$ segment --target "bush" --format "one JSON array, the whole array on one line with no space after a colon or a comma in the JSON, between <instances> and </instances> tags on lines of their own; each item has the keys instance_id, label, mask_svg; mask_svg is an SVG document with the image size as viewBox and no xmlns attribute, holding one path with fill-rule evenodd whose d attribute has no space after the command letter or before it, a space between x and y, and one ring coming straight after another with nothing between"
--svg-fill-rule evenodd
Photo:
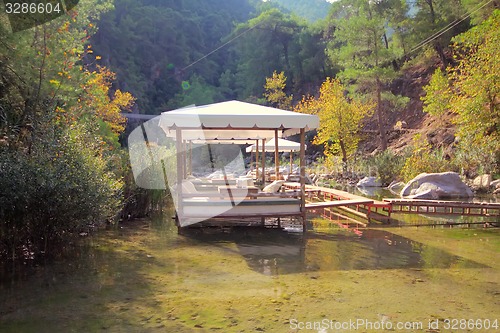
<instances>
[{"instance_id":1,"label":"bush","mask_svg":"<svg viewBox=\"0 0 500 333\"><path fill-rule=\"evenodd\" d=\"M442 149L432 150L428 148L413 151L413 152L406 160L402 169L401 174L404 181L407 182L422 173L437 173L449 171L457 171L455 166L450 161L445 158L445 155Z\"/></svg>"},{"instance_id":2,"label":"bush","mask_svg":"<svg viewBox=\"0 0 500 333\"><path fill-rule=\"evenodd\" d=\"M59 250L77 234L105 221L114 219L120 209L122 184L113 173L108 171L107 162L89 146L77 130L62 136L58 140L35 144L29 154L23 151L0 150L0 231L0 257L8 257L12 259L29 256L34 257L40 254L52 254Z\"/></svg>"},{"instance_id":3,"label":"bush","mask_svg":"<svg viewBox=\"0 0 500 333\"><path fill-rule=\"evenodd\" d=\"M374 156L371 160L371 164L376 169L376 174L384 186L388 186L391 182L396 180L400 180L401 178L400 174L404 164L405 156L398 155L389 150L387 150Z\"/></svg>"},{"instance_id":4,"label":"bush","mask_svg":"<svg viewBox=\"0 0 500 333\"><path fill-rule=\"evenodd\" d=\"M453 161L459 171L463 174L470 178L474 178L478 175L487 173L494 174L500 173L500 148L495 140L485 140L479 143L477 142L471 142L466 139L462 139L455 154Z\"/></svg>"}]
</instances>

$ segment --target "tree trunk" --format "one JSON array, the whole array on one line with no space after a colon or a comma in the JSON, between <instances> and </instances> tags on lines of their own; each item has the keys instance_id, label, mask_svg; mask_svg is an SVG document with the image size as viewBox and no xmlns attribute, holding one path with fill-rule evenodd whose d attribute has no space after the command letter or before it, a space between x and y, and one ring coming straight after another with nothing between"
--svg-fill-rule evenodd
<instances>
[{"instance_id":1,"label":"tree trunk","mask_svg":"<svg viewBox=\"0 0 500 333\"><path fill-rule=\"evenodd\" d=\"M448 65L448 61L446 58L443 47L439 41L436 41L435 45L434 43L434 48L436 52L437 52L442 63L442 70L445 70Z\"/></svg>"},{"instance_id":2,"label":"tree trunk","mask_svg":"<svg viewBox=\"0 0 500 333\"><path fill-rule=\"evenodd\" d=\"M377 106L376 110L378 119L379 131L381 143L381 148L384 152L387 148L387 139L385 131L384 118L382 105L381 90L382 89L380 80L377 77L376 84L377 102Z\"/></svg>"},{"instance_id":3,"label":"tree trunk","mask_svg":"<svg viewBox=\"0 0 500 333\"><path fill-rule=\"evenodd\" d=\"M338 141L341 149L342 157L342 169L344 174L348 173L347 172L347 154L344 141L342 139Z\"/></svg>"}]
</instances>

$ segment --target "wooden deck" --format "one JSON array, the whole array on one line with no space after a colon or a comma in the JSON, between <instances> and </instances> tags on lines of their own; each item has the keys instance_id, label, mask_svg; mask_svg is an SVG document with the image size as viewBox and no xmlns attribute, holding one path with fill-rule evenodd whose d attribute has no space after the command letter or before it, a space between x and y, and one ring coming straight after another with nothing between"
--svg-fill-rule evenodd
<instances>
[{"instance_id":1,"label":"wooden deck","mask_svg":"<svg viewBox=\"0 0 500 333\"><path fill-rule=\"evenodd\" d=\"M343 191L310 185L306 185L306 194L307 202L305 206L308 211L313 211L319 213L324 217L334 221L344 220L348 224L352 224L366 226L365 219L369 224L373 220L387 223L394 219L392 213L403 214L416 214L450 216L464 216L492 218L493 225L500 221L500 203L450 201L438 200L396 199L385 199L381 201L367 198ZM444 224L449 225L463 224L465 225L478 224L482 224L485 222L448 222ZM298 190L298 184L294 183L285 183L284 186L290 190Z\"/></svg>"},{"instance_id":2,"label":"wooden deck","mask_svg":"<svg viewBox=\"0 0 500 333\"><path fill-rule=\"evenodd\" d=\"M340 206L347 206L354 205L369 204L373 203L373 200L368 199L364 199L355 200L357 199L352 199L350 200L338 200L330 201L318 202L306 203L306 209L321 208Z\"/></svg>"},{"instance_id":3,"label":"wooden deck","mask_svg":"<svg viewBox=\"0 0 500 333\"><path fill-rule=\"evenodd\" d=\"M332 209L334 208L342 210L348 214L353 215L359 218L365 219L369 222L373 219L379 221L386 222L390 219L391 211L391 204L387 202L375 200L343 191L334 189L310 185L306 185L306 196L307 198L306 209L310 211L319 211L325 218L338 217L339 213L334 212ZM297 190L299 187L297 183L285 183L284 187L290 190Z\"/></svg>"},{"instance_id":4,"label":"wooden deck","mask_svg":"<svg viewBox=\"0 0 500 333\"><path fill-rule=\"evenodd\" d=\"M479 216L492 217L496 216L500 217L500 203L476 202L447 201L439 200L399 199L383 199L391 204L393 212L411 214L449 215L472 216Z\"/></svg>"}]
</instances>

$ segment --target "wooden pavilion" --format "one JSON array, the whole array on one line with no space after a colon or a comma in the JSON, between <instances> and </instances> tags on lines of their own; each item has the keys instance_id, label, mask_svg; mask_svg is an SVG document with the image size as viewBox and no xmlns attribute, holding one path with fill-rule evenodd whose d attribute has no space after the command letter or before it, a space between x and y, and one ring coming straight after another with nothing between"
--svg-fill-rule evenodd
<instances>
[{"instance_id":1,"label":"wooden pavilion","mask_svg":"<svg viewBox=\"0 0 500 333\"><path fill-rule=\"evenodd\" d=\"M184 227L214 218L221 219L235 219L297 216L301 217L304 227L306 210L305 201L305 132L316 128L319 123L318 117L274 108L237 101L229 101L209 105L185 108L162 113L159 125L169 137L175 141L176 155L175 179L169 176L168 182L172 191L179 227ZM300 191L293 193L271 193L244 186L239 188L225 179L212 187L212 191L201 191L194 187L186 172L186 156L192 153L189 148L192 142L205 143L226 141L236 143L259 142L263 147L266 141L273 140L275 147L279 147L278 142L280 138L296 134L300 134ZM279 149L275 149L276 175L279 171ZM263 167L265 154L261 154Z\"/></svg>"}]
</instances>

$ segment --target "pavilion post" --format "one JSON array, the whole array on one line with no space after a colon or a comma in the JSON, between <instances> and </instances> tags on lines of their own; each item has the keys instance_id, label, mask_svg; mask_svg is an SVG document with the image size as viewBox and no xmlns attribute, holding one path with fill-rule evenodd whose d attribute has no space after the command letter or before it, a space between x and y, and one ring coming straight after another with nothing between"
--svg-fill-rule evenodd
<instances>
[{"instance_id":1,"label":"pavilion post","mask_svg":"<svg viewBox=\"0 0 500 333\"><path fill-rule=\"evenodd\" d=\"M278 129L275 129L274 134L275 152L275 180L279 180L279 156L278 137Z\"/></svg>"},{"instance_id":2,"label":"pavilion post","mask_svg":"<svg viewBox=\"0 0 500 333\"><path fill-rule=\"evenodd\" d=\"M301 127L300 132L300 177L301 199L301 209L303 228L303 232L306 232L306 216L305 193L305 129Z\"/></svg>"},{"instance_id":3,"label":"pavilion post","mask_svg":"<svg viewBox=\"0 0 500 333\"><path fill-rule=\"evenodd\" d=\"M261 164L262 170L262 176L261 174L262 180L262 184L265 185L265 139L262 139L262 160Z\"/></svg>"},{"instance_id":4,"label":"pavilion post","mask_svg":"<svg viewBox=\"0 0 500 333\"><path fill-rule=\"evenodd\" d=\"M293 151L290 151L290 160L289 175L291 175L293 170Z\"/></svg>"},{"instance_id":5,"label":"pavilion post","mask_svg":"<svg viewBox=\"0 0 500 333\"><path fill-rule=\"evenodd\" d=\"M187 142L185 141L183 141L182 149L183 159L183 179L186 179L187 177L187 165L188 161L187 146Z\"/></svg>"},{"instance_id":6,"label":"pavilion post","mask_svg":"<svg viewBox=\"0 0 500 333\"><path fill-rule=\"evenodd\" d=\"M177 178L177 215L179 218L182 213L182 192L183 170L183 163L182 144L183 146L182 139L182 134L180 128L176 128L176 160L177 166L176 164Z\"/></svg>"},{"instance_id":7,"label":"pavilion post","mask_svg":"<svg viewBox=\"0 0 500 333\"><path fill-rule=\"evenodd\" d=\"M192 157L193 159L192 150L193 148L192 141L189 141L189 162L188 175L192 175L193 168L192 167Z\"/></svg>"},{"instance_id":8,"label":"pavilion post","mask_svg":"<svg viewBox=\"0 0 500 333\"><path fill-rule=\"evenodd\" d=\"M255 161L255 170L256 174L255 175L255 179L258 180L259 178L259 169L258 171L259 163L259 141L257 138L256 142Z\"/></svg>"}]
</instances>

